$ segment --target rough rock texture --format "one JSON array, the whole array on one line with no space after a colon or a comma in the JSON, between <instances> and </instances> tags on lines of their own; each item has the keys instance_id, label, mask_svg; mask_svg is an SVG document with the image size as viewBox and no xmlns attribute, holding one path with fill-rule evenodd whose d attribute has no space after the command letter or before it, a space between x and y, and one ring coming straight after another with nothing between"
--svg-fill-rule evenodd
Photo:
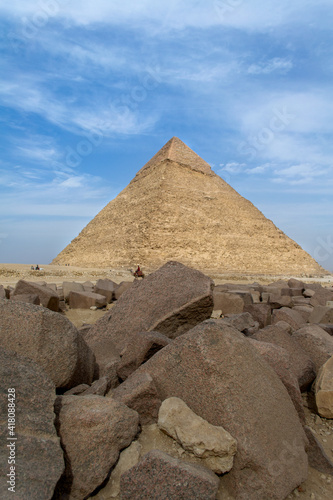
<instances>
[{"instance_id":1,"label":"rough rock texture","mask_svg":"<svg viewBox=\"0 0 333 500\"><path fill-rule=\"evenodd\" d=\"M147 373L142 373L137 375L131 376L114 390L109 392L107 396L116 400L137 411L140 416L140 422L142 425L151 423L156 421L161 403L155 384L151 376Z\"/></svg>"},{"instance_id":2,"label":"rough rock texture","mask_svg":"<svg viewBox=\"0 0 333 500\"><path fill-rule=\"evenodd\" d=\"M69 306L73 309L88 309L91 307L95 307L99 308L103 307L107 304L107 300L105 296L97 293L91 292L85 292L87 291L81 292L71 291L68 298Z\"/></svg>"},{"instance_id":3,"label":"rough rock texture","mask_svg":"<svg viewBox=\"0 0 333 500\"><path fill-rule=\"evenodd\" d=\"M323 273L323 269L298 245L289 238L248 201L242 197L222 179L211 170L210 166L175 136L139 172L126 188L97 215L69 245L52 262L84 266L115 266L132 266L136 263L156 268L170 260L175 260L200 269L220 269L274 274L289 273Z\"/></svg>"},{"instance_id":4,"label":"rough rock texture","mask_svg":"<svg viewBox=\"0 0 333 500\"><path fill-rule=\"evenodd\" d=\"M315 395L318 412L321 416L326 418L333 419L333 355L321 368L318 373L315 385Z\"/></svg>"},{"instance_id":5,"label":"rough rock texture","mask_svg":"<svg viewBox=\"0 0 333 500\"><path fill-rule=\"evenodd\" d=\"M18 295L13 295L11 296L11 300L14 300L22 302L30 303L32 304L39 305L41 304L39 296L36 294L16 294Z\"/></svg>"},{"instance_id":6,"label":"rough rock texture","mask_svg":"<svg viewBox=\"0 0 333 500\"><path fill-rule=\"evenodd\" d=\"M246 334L249 330L255 327L255 323L253 318L250 313L246 312L245 313L237 314L231 314L226 315L222 321L226 324L227 324Z\"/></svg>"},{"instance_id":7,"label":"rough rock texture","mask_svg":"<svg viewBox=\"0 0 333 500\"><path fill-rule=\"evenodd\" d=\"M92 352L74 326L68 319L58 313L53 312L39 306L19 302L0 299L0 347L14 351L21 355L31 359L41 366L54 382L57 388L68 389L82 383L92 383L95 367L95 359Z\"/></svg>"},{"instance_id":8,"label":"rough rock texture","mask_svg":"<svg viewBox=\"0 0 333 500\"><path fill-rule=\"evenodd\" d=\"M160 350L171 342L171 340L161 333L152 331L153 332L141 332L136 334L122 352L121 361L117 370L118 375L123 381L142 364L144 363Z\"/></svg>"},{"instance_id":9,"label":"rough rock texture","mask_svg":"<svg viewBox=\"0 0 333 500\"><path fill-rule=\"evenodd\" d=\"M64 469L64 460L59 438L58 439L54 425L55 416L53 407L55 398L55 386L44 371L34 362L25 358L20 358L17 354L0 349L0 378L1 382L0 405L0 434L1 438L0 459L0 497L5 500L10 498L21 500L26 499L43 500L52 498L54 489ZM8 440L9 435L8 422L8 404L13 404L7 395L12 395L11 388L15 388L15 421L14 436L17 440ZM10 465L15 466L15 493L6 489L12 485L7 484ZM15 464L8 464L8 459L15 453Z\"/></svg>"},{"instance_id":10,"label":"rough rock texture","mask_svg":"<svg viewBox=\"0 0 333 500\"><path fill-rule=\"evenodd\" d=\"M302 305L298 306L294 306L293 309L301 314L305 322L309 322L309 319L313 311L313 307L309 305Z\"/></svg>"},{"instance_id":11,"label":"rough rock texture","mask_svg":"<svg viewBox=\"0 0 333 500\"><path fill-rule=\"evenodd\" d=\"M331 336L333 337L333 324L319 324L318 326L322 328L324 330Z\"/></svg>"},{"instance_id":12,"label":"rough rock texture","mask_svg":"<svg viewBox=\"0 0 333 500\"><path fill-rule=\"evenodd\" d=\"M213 284L212 280L200 272L175 262L169 262L142 281L135 283L124 293L111 310L92 326L85 338L96 354L97 361L100 366L108 362L110 350L113 355L120 353L138 332L155 330L171 338L175 338L210 316L213 308L212 290Z\"/></svg>"},{"instance_id":13,"label":"rough rock texture","mask_svg":"<svg viewBox=\"0 0 333 500\"><path fill-rule=\"evenodd\" d=\"M211 425L201 417L197 415L179 398L172 397L164 400L160 408L158 416L158 427L178 442L186 450L203 459L203 465L220 474L227 472L232 468L234 456L237 450L237 444L235 440L226 430L221 427Z\"/></svg>"},{"instance_id":14,"label":"rough rock texture","mask_svg":"<svg viewBox=\"0 0 333 500\"><path fill-rule=\"evenodd\" d=\"M253 318L253 319L259 323L260 328L263 328L271 324L271 309L270 305L266 304L260 304L262 303L258 304L252 304L245 307L244 311L249 312Z\"/></svg>"},{"instance_id":15,"label":"rough rock texture","mask_svg":"<svg viewBox=\"0 0 333 500\"><path fill-rule=\"evenodd\" d=\"M142 450L142 446L137 440L132 442L130 446L122 451L120 454L119 459L116 465L112 471L109 479L107 483L97 494L94 498L94 500L119 499L120 497L120 484L121 476L128 470L133 467L139 462L141 456ZM139 436L142 437L142 431Z\"/></svg>"},{"instance_id":16,"label":"rough rock texture","mask_svg":"<svg viewBox=\"0 0 333 500\"><path fill-rule=\"evenodd\" d=\"M3 285L0 285L0 299L5 299L6 297L5 289L4 289Z\"/></svg>"},{"instance_id":17,"label":"rough rock texture","mask_svg":"<svg viewBox=\"0 0 333 500\"><path fill-rule=\"evenodd\" d=\"M105 396L105 395L110 389L111 381L106 377L102 377L101 379L95 380L91 386L87 388L82 392L82 396L85 396L93 394L101 396Z\"/></svg>"},{"instance_id":18,"label":"rough rock texture","mask_svg":"<svg viewBox=\"0 0 333 500\"><path fill-rule=\"evenodd\" d=\"M115 300L118 300L123 293L129 288L133 285L133 282L122 281L117 287L116 285L114 296Z\"/></svg>"},{"instance_id":19,"label":"rough rock texture","mask_svg":"<svg viewBox=\"0 0 333 500\"><path fill-rule=\"evenodd\" d=\"M107 303L111 303L112 301L115 297L115 290L117 289L118 285L111 280L107 279L98 279L96 283L94 290L95 293L105 296Z\"/></svg>"},{"instance_id":20,"label":"rough rock texture","mask_svg":"<svg viewBox=\"0 0 333 500\"><path fill-rule=\"evenodd\" d=\"M35 283L28 282L24 280L19 280L16 285L12 295L20 295L24 294L33 295L38 295L41 305L53 311L57 312L59 308L59 297L57 293L53 291L49 288Z\"/></svg>"},{"instance_id":21,"label":"rough rock texture","mask_svg":"<svg viewBox=\"0 0 333 500\"><path fill-rule=\"evenodd\" d=\"M77 386L76 386L69 390L64 393L64 395L79 395L83 393L85 391L91 387L87 384L81 384Z\"/></svg>"},{"instance_id":22,"label":"rough rock texture","mask_svg":"<svg viewBox=\"0 0 333 500\"><path fill-rule=\"evenodd\" d=\"M309 459L309 465L322 473L327 474L333 475L333 463L327 455L322 446L318 440L313 430L309 427L305 426L304 430L305 430L309 443L307 451Z\"/></svg>"},{"instance_id":23,"label":"rough rock texture","mask_svg":"<svg viewBox=\"0 0 333 500\"><path fill-rule=\"evenodd\" d=\"M274 309L278 309L284 307L291 307L292 305L292 300L291 296L285 295L275 294L273 293L269 295L269 299L268 300L271 308Z\"/></svg>"},{"instance_id":24,"label":"rough rock texture","mask_svg":"<svg viewBox=\"0 0 333 500\"><path fill-rule=\"evenodd\" d=\"M154 499L165 500L173 499L192 500L215 500L219 484L219 480L217 476L206 468L195 465L191 465L175 458L159 450L154 450L145 455L139 463L124 473L121 478L121 496L122 500L150 500Z\"/></svg>"},{"instance_id":25,"label":"rough rock texture","mask_svg":"<svg viewBox=\"0 0 333 500\"><path fill-rule=\"evenodd\" d=\"M288 285L290 288L299 289L301 290L301 292L306 288L306 284L302 281L294 278L290 278L288 281Z\"/></svg>"},{"instance_id":26,"label":"rough rock texture","mask_svg":"<svg viewBox=\"0 0 333 500\"><path fill-rule=\"evenodd\" d=\"M319 305L314 307L309 317L309 322L312 323L333 323L333 308Z\"/></svg>"},{"instance_id":27,"label":"rough rock texture","mask_svg":"<svg viewBox=\"0 0 333 500\"><path fill-rule=\"evenodd\" d=\"M296 377L301 391L306 390L316 377L316 373L315 366L309 355L301 347L288 333L282 330L275 325L272 325L261 330L255 333L252 338L262 342L267 342L278 346L286 350L290 357L291 370Z\"/></svg>"},{"instance_id":28,"label":"rough rock texture","mask_svg":"<svg viewBox=\"0 0 333 500\"><path fill-rule=\"evenodd\" d=\"M72 291L85 292L84 287L81 283L73 282L63 282L63 287L62 285L63 290L63 294L65 302L66 301L68 301L70 292Z\"/></svg>"},{"instance_id":29,"label":"rough rock texture","mask_svg":"<svg viewBox=\"0 0 333 500\"><path fill-rule=\"evenodd\" d=\"M242 313L244 309L244 301L241 296L236 294L224 291L220 291L216 286L213 293L214 305L214 310L221 310L223 314L235 314Z\"/></svg>"},{"instance_id":30,"label":"rough rock texture","mask_svg":"<svg viewBox=\"0 0 333 500\"><path fill-rule=\"evenodd\" d=\"M138 369L130 378L148 372L154 381L162 400L174 396L183 400L192 410L210 423L225 428L237 441L238 449L232 470L222 478L232 493L239 499L255 500L261 498L284 499L293 489L304 481L307 475L307 458L304 448L306 438L294 407L288 393L276 374L245 337L238 331L225 325L218 320L209 320L202 323L164 348Z\"/></svg>"},{"instance_id":31,"label":"rough rock texture","mask_svg":"<svg viewBox=\"0 0 333 500\"><path fill-rule=\"evenodd\" d=\"M322 287L321 287L316 290L314 295L313 295L310 300L310 305L315 306L321 305L322 306L326 306L327 301L332 301L333 299L333 291Z\"/></svg>"},{"instance_id":32,"label":"rough rock texture","mask_svg":"<svg viewBox=\"0 0 333 500\"><path fill-rule=\"evenodd\" d=\"M275 371L286 388L301 421L304 426L305 424L305 416L300 388L298 381L292 369L291 358L287 350L278 346L267 342L263 342L250 338L249 340L267 362Z\"/></svg>"},{"instance_id":33,"label":"rough rock texture","mask_svg":"<svg viewBox=\"0 0 333 500\"><path fill-rule=\"evenodd\" d=\"M280 321L284 321L288 323L296 330L302 327L305 323L305 321L301 314L294 310L286 307L281 308L273 310L272 317L272 324L274 324Z\"/></svg>"},{"instance_id":34,"label":"rough rock texture","mask_svg":"<svg viewBox=\"0 0 333 500\"><path fill-rule=\"evenodd\" d=\"M292 338L296 340L297 342L308 355L314 363L316 372L318 372L321 367L333 354L333 338L324 330L317 325L308 325L298 330L292 334Z\"/></svg>"},{"instance_id":35,"label":"rough rock texture","mask_svg":"<svg viewBox=\"0 0 333 500\"><path fill-rule=\"evenodd\" d=\"M57 428L65 451L66 463L66 470L57 487L56 498L67 498L66 494L70 494L70 498L81 500L94 491L106 478L111 468L117 461L120 450L128 446L134 438L138 430L138 414L121 403L99 396L91 395L86 397L74 396L65 396L57 398L56 406L57 416Z\"/></svg>"}]
</instances>

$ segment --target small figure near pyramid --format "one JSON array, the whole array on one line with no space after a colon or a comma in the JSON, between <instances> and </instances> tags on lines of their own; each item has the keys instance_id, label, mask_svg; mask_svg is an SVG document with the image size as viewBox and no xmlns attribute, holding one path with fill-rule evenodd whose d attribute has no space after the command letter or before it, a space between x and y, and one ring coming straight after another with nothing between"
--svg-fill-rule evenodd
<instances>
[{"instance_id":1,"label":"small figure near pyramid","mask_svg":"<svg viewBox=\"0 0 333 500\"><path fill-rule=\"evenodd\" d=\"M132 271L134 270L130 269L131 274L136 278L142 278L142 280L145 276L142 270L141 269L139 263L136 270L137 271Z\"/></svg>"},{"instance_id":2,"label":"small figure near pyramid","mask_svg":"<svg viewBox=\"0 0 333 500\"><path fill-rule=\"evenodd\" d=\"M211 169L210 165L206 162L178 138L172 137L152 159L142 167L127 187L99 213L63 251L53 260L53 264L66 263L79 266L110 267L129 266L134 259L144 262L151 269L156 269L168 261L174 260L207 272L212 271L279 275L295 275L324 274L325 270L295 242L288 237L260 212L252 203L241 196Z\"/></svg>"}]
</instances>

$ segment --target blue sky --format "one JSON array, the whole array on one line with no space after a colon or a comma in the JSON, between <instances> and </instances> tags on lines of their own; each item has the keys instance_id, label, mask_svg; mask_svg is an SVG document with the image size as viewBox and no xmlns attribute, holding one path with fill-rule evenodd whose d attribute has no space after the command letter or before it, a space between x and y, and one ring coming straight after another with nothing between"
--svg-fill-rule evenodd
<instances>
[{"instance_id":1,"label":"blue sky","mask_svg":"<svg viewBox=\"0 0 333 500\"><path fill-rule=\"evenodd\" d=\"M111 199L127 185L141 167L173 136L178 136L208 162L217 173L329 270L333 272L333 231L332 208L333 176L333 93L332 88L333 64L333 10L331 0L229 0L167 1L45 0L35 1L11 0L0 5L1 44L0 99L1 154L0 159L0 262L49 263Z\"/></svg>"}]
</instances>

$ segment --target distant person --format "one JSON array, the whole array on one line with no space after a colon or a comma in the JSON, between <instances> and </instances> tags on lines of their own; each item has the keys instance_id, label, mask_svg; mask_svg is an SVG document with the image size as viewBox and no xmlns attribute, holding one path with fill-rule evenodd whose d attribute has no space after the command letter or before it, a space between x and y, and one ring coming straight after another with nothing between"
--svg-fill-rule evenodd
<instances>
[{"instance_id":1,"label":"distant person","mask_svg":"<svg viewBox=\"0 0 333 500\"><path fill-rule=\"evenodd\" d=\"M35 269L38 270L40 270L40 268L38 264L37 264Z\"/></svg>"},{"instance_id":2,"label":"distant person","mask_svg":"<svg viewBox=\"0 0 333 500\"><path fill-rule=\"evenodd\" d=\"M35 270L34 266L32 264L31 266L31 270Z\"/></svg>"},{"instance_id":3,"label":"distant person","mask_svg":"<svg viewBox=\"0 0 333 500\"><path fill-rule=\"evenodd\" d=\"M141 274L141 270L139 265L138 264L137 270L135 272L139 274L140 272Z\"/></svg>"}]
</instances>

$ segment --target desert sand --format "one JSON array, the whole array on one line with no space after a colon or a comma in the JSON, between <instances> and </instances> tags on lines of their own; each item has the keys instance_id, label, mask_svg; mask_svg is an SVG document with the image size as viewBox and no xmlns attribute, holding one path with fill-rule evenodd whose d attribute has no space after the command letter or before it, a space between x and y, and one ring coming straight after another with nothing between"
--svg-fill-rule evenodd
<instances>
[{"instance_id":1,"label":"desert sand","mask_svg":"<svg viewBox=\"0 0 333 500\"><path fill-rule=\"evenodd\" d=\"M65 266L54 264L38 264L43 269L39 271L31 270L31 265L26 264L8 263L0 264L0 284L7 286L15 286L18 280L23 279L36 282L42 281L59 284L65 281L76 281L82 283L86 281L96 282L99 279L107 278L117 283L124 281L133 281L133 277L128 267L111 268L107 267L89 267ZM213 279L216 285L228 282L249 284L255 282L262 284L266 284L280 279L287 280L292 277L300 279L300 276L286 275L254 274L222 272L206 269L199 269ZM333 282L333 274L328 274L324 276L301 277L302 281L309 283L319 283L325 286L332 286ZM142 268L146 274L154 272L156 268L147 268L143 266ZM137 264L133 263L133 269Z\"/></svg>"}]
</instances>

